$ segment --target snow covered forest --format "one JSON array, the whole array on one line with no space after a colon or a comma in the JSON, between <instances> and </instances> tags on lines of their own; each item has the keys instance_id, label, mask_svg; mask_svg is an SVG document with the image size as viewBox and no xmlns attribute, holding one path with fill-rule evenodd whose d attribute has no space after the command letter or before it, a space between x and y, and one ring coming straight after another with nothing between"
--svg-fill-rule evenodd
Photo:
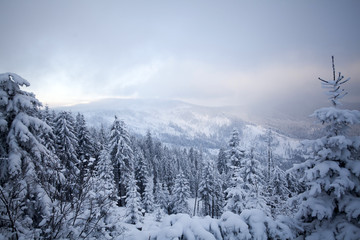
<instances>
[{"instance_id":1,"label":"snow covered forest","mask_svg":"<svg viewBox=\"0 0 360 240\"><path fill-rule=\"evenodd\" d=\"M345 79L340 72L336 76L333 64L333 80L319 79L330 100L330 106L316 110L312 116L323 124L326 134L318 139L304 140L301 148L305 161L286 170L272 157L273 133L269 130L264 138L267 145L266 153L260 153L255 147L243 148L239 143L242 136L235 128L224 148L219 149L218 155L214 156L194 147L186 148L165 145L154 137L150 131L141 137L130 134L121 116L115 116L111 127L89 128L82 113L53 110L43 106L33 93L28 92L23 88L30 85L28 81L13 73L0 74L0 223L0 239L192 239L355 239L360 239L360 136L348 135L352 125L360 123L360 111L341 109L341 98L346 95L345 84L350 79Z\"/></svg>"}]
</instances>

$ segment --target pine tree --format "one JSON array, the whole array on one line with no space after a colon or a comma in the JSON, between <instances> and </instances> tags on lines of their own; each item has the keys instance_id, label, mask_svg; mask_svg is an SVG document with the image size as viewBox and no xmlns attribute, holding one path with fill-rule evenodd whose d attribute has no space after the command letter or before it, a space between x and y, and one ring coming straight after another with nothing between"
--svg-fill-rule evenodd
<instances>
[{"instance_id":1,"label":"pine tree","mask_svg":"<svg viewBox=\"0 0 360 240\"><path fill-rule=\"evenodd\" d=\"M266 134L267 152L267 166L266 179L268 183L269 183L272 177L272 172L274 165L272 146L273 138L272 132L271 130L267 130Z\"/></svg>"},{"instance_id":2,"label":"pine tree","mask_svg":"<svg viewBox=\"0 0 360 240\"><path fill-rule=\"evenodd\" d=\"M60 162L42 143L41 136L52 129L44 122L38 118L41 104L36 98L34 94L21 90L20 87L30 85L28 81L13 73L0 74L0 159L1 164L0 175L0 206L1 232L2 236L9 239L30 238L36 239L46 237L44 234L48 229L53 230L48 225L51 218L51 213L54 208L52 198L60 195L56 187L65 179L61 172L62 168Z\"/></svg>"},{"instance_id":3,"label":"pine tree","mask_svg":"<svg viewBox=\"0 0 360 240\"><path fill-rule=\"evenodd\" d=\"M336 77L335 75L334 58L332 58L333 62L333 80L326 80L320 79L324 88L328 89L328 93L329 99L333 106L316 110L312 116L316 117L321 123L325 125L326 135L316 140L308 140L303 143L308 155L307 161L294 167L304 171L304 177L300 180L306 184L306 189L297 199L300 203L299 211L297 212L296 216L304 225L305 230L304 234L307 239L358 239L360 235L360 226L359 222L360 214L359 208L360 204L360 164L358 152L360 145L360 137L346 137L347 131L351 125L360 123L360 112L347 110L339 108L341 98L347 94L342 87L349 79L345 80L341 73Z\"/></svg>"},{"instance_id":4,"label":"pine tree","mask_svg":"<svg viewBox=\"0 0 360 240\"><path fill-rule=\"evenodd\" d=\"M154 199L153 190L154 190L152 177L149 177L146 183L145 188L145 192L144 190L142 201L143 209L145 209L145 211L149 213L153 211L154 209Z\"/></svg>"},{"instance_id":5,"label":"pine tree","mask_svg":"<svg viewBox=\"0 0 360 240\"><path fill-rule=\"evenodd\" d=\"M175 183L173 191L173 200L172 198L173 212L176 213L189 213L189 209L188 202L187 202L190 196L190 189L188 181L183 172L180 169L180 173L176 176Z\"/></svg>"},{"instance_id":6,"label":"pine tree","mask_svg":"<svg viewBox=\"0 0 360 240\"><path fill-rule=\"evenodd\" d=\"M225 199L223 185L223 181L220 174L219 174L218 170L214 167L214 172L213 170L214 178L214 185L215 193L212 205L212 217L220 217L223 212L225 204Z\"/></svg>"},{"instance_id":7,"label":"pine tree","mask_svg":"<svg viewBox=\"0 0 360 240\"><path fill-rule=\"evenodd\" d=\"M225 190L226 198L225 209L237 214L240 214L245 208L246 210L246 204L245 199L246 201L247 192L246 190L242 188L243 182L242 176L238 175L234 175L232 179L232 182L229 187Z\"/></svg>"},{"instance_id":8,"label":"pine tree","mask_svg":"<svg viewBox=\"0 0 360 240\"><path fill-rule=\"evenodd\" d=\"M165 210L168 214L169 202L169 198L170 194L167 188L166 184L162 184L162 183L158 181L155 188L155 195L154 193L155 202L160 208Z\"/></svg>"},{"instance_id":9,"label":"pine tree","mask_svg":"<svg viewBox=\"0 0 360 240\"><path fill-rule=\"evenodd\" d=\"M290 192L290 191L287 187L286 176L284 171L277 166L276 166L273 171L271 175L272 175L272 177L269 184L268 185L269 189L268 194L269 192L268 199L268 205L270 206L272 215L274 217L281 214L284 215L289 215L289 213L287 209L286 200L287 202Z\"/></svg>"},{"instance_id":10,"label":"pine tree","mask_svg":"<svg viewBox=\"0 0 360 240\"><path fill-rule=\"evenodd\" d=\"M87 128L85 119L83 115L79 113L78 113L76 117L75 128L75 134L78 141L77 154L79 161L78 167L80 172L78 178L78 186L82 186L86 177L86 175L90 174L91 169L90 168L92 164L91 159L90 158L94 156L94 150L93 145L94 145L90 137L90 134Z\"/></svg>"},{"instance_id":11,"label":"pine tree","mask_svg":"<svg viewBox=\"0 0 360 240\"><path fill-rule=\"evenodd\" d=\"M212 216L214 200L215 196L215 187L214 170L215 170L212 162L208 161L205 165L205 167L202 173L202 176L200 184L199 191L200 198L202 202L203 208L203 214Z\"/></svg>"},{"instance_id":12,"label":"pine tree","mask_svg":"<svg viewBox=\"0 0 360 240\"><path fill-rule=\"evenodd\" d=\"M77 156L78 140L75 133L74 124L74 120L70 112L62 111L57 116L55 120L55 127L54 131L56 136L56 145L57 147L56 152L62 162L65 166L69 173L67 174L68 176L73 175L77 175L79 172L78 165L79 167L79 161Z\"/></svg>"},{"instance_id":13,"label":"pine tree","mask_svg":"<svg viewBox=\"0 0 360 240\"><path fill-rule=\"evenodd\" d=\"M140 195L144 195L143 194L145 191L145 187L147 184L147 183L149 180L153 182L153 179L150 179L148 178L149 174L148 168L149 169L147 160L145 159L143 154L141 150L139 148L135 148L135 158L136 164L135 171L135 175L139 189Z\"/></svg>"},{"instance_id":14,"label":"pine tree","mask_svg":"<svg viewBox=\"0 0 360 240\"><path fill-rule=\"evenodd\" d=\"M148 130L146 134L146 137L144 145L144 157L147 162L147 164L149 168L149 173L153 175L155 181L158 177L157 174L156 163L157 157L155 153L155 148L154 143L150 130Z\"/></svg>"},{"instance_id":15,"label":"pine tree","mask_svg":"<svg viewBox=\"0 0 360 240\"><path fill-rule=\"evenodd\" d=\"M227 174L228 172L228 167L226 157L226 153L224 149L222 147L219 151L217 161L217 167L220 174Z\"/></svg>"},{"instance_id":16,"label":"pine tree","mask_svg":"<svg viewBox=\"0 0 360 240\"><path fill-rule=\"evenodd\" d=\"M224 180L224 185L226 197L226 204L225 208L235 213L240 214L242 210L243 210L245 206L244 199L246 195L245 191L242 187L244 182L243 179L244 176L242 174L241 169L243 165L244 152L239 145L240 141L239 137L239 133L237 129L233 129L230 141L229 142L229 148L226 153L227 153L228 176Z\"/></svg>"},{"instance_id":17,"label":"pine tree","mask_svg":"<svg viewBox=\"0 0 360 240\"><path fill-rule=\"evenodd\" d=\"M229 187L228 183L232 181L233 180L238 181L236 180L235 180L238 176L240 169L242 166L242 159L243 159L245 155L245 151L244 150L240 148L240 142L238 129L234 128L229 143L229 147L227 151L226 150L227 158L227 165L228 173L224 181L224 187L225 189Z\"/></svg>"},{"instance_id":18,"label":"pine tree","mask_svg":"<svg viewBox=\"0 0 360 240\"><path fill-rule=\"evenodd\" d=\"M230 187L226 191L227 196L226 199L226 208L231 211L235 213L240 214L243 210L248 209L260 209L267 214L270 214L270 211L266 204L266 199L264 195L264 178L260 164L260 162L254 158L253 149L251 149L250 153L242 161L244 166L234 168L234 172L231 180Z\"/></svg>"},{"instance_id":19,"label":"pine tree","mask_svg":"<svg viewBox=\"0 0 360 240\"><path fill-rule=\"evenodd\" d=\"M140 195L138 191L138 186L137 186L135 178L133 174L130 174L129 177L126 196L126 216L125 221L128 223L133 224L137 224L142 221L142 214L140 210L141 204L141 199Z\"/></svg>"},{"instance_id":20,"label":"pine tree","mask_svg":"<svg viewBox=\"0 0 360 240\"><path fill-rule=\"evenodd\" d=\"M54 124L55 119L52 113L50 113L49 108L46 104L44 111L43 109L42 114L42 119L51 129L51 131L46 132L42 132L41 138L42 140L42 144L49 150L53 153L56 153L56 137L54 133L53 134L55 123Z\"/></svg>"},{"instance_id":21,"label":"pine tree","mask_svg":"<svg viewBox=\"0 0 360 240\"><path fill-rule=\"evenodd\" d=\"M117 185L120 206L125 206L126 189L127 183L131 174L133 174L134 169L134 158L133 151L131 147L130 137L126 129L124 121L119 121L116 116L114 122L111 128L109 143L109 147L110 157L113 163L114 169L114 178Z\"/></svg>"},{"instance_id":22,"label":"pine tree","mask_svg":"<svg viewBox=\"0 0 360 240\"><path fill-rule=\"evenodd\" d=\"M221 215L224 203L224 199L222 187L222 182L220 176L216 167L213 161L207 161L204 168L202 172L202 176L199 188L199 194L202 202L203 210L203 215L209 215L212 217L217 217Z\"/></svg>"},{"instance_id":23,"label":"pine tree","mask_svg":"<svg viewBox=\"0 0 360 240\"><path fill-rule=\"evenodd\" d=\"M85 119L83 115L79 113L78 113L76 117L76 125L75 123L76 136L78 140L78 146L77 151L79 160L80 159L87 159L87 160L94 155L94 151L92 139L91 139L89 131L87 128Z\"/></svg>"},{"instance_id":24,"label":"pine tree","mask_svg":"<svg viewBox=\"0 0 360 240\"><path fill-rule=\"evenodd\" d=\"M240 141L239 134L238 130L234 128L232 134L231 138L229 142L228 157L228 163L230 166L230 168L239 167L241 167L241 160L244 156L244 149L243 151L240 147Z\"/></svg>"},{"instance_id":25,"label":"pine tree","mask_svg":"<svg viewBox=\"0 0 360 240\"><path fill-rule=\"evenodd\" d=\"M245 205L248 210L252 208L256 209L260 209L268 215L270 214L270 210L267 205L267 201L265 191L265 186L264 175L263 177L261 166L259 161L255 159L254 153L252 148L249 154L244 160L244 166L241 170L241 175L243 175L243 183L242 187L247 193L245 197Z\"/></svg>"},{"instance_id":26,"label":"pine tree","mask_svg":"<svg viewBox=\"0 0 360 240\"><path fill-rule=\"evenodd\" d=\"M59 158L65 167L65 176L69 184L67 185L66 194L66 199L71 200L75 195L79 194L82 190L82 186L79 186L78 182L79 180L80 172L79 168L80 162L77 156L78 139L76 138L74 126L74 120L70 112L61 111L57 116L55 120L55 125L56 147L56 154Z\"/></svg>"},{"instance_id":27,"label":"pine tree","mask_svg":"<svg viewBox=\"0 0 360 240\"><path fill-rule=\"evenodd\" d=\"M193 215L196 215L196 208L199 204L198 203L198 197L200 184L202 173L203 165L202 154L192 148L190 148L188 155L188 160L186 161L188 164L187 168L189 169L189 174L190 174L189 178L190 190L192 195L195 196L194 202L194 206Z\"/></svg>"},{"instance_id":28,"label":"pine tree","mask_svg":"<svg viewBox=\"0 0 360 240\"><path fill-rule=\"evenodd\" d=\"M95 169L95 178L96 180L94 186L94 191L96 194L96 199L99 206L101 207L100 211L106 218L111 214L111 210L116 209L116 205L118 197L116 190L116 185L114 180L113 167L108 151L105 149L101 152L99 161Z\"/></svg>"}]
</instances>

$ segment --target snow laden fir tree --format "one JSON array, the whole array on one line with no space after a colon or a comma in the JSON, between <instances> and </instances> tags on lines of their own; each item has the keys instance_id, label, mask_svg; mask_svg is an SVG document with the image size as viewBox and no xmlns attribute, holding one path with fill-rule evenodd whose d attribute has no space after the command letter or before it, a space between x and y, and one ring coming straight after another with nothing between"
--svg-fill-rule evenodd
<instances>
[{"instance_id":1,"label":"snow laden fir tree","mask_svg":"<svg viewBox=\"0 0 360 240\"><path fill-rule=\"evenodd\" d=\"M359 158L360 140L360 136L350 137L346 135L351 125L360 123L360 111L340 109L340 100L347 94L343 88L344 84L351 78L345 79L340 72L336 78L335 74L334 59L332 57L333 69L333 80L326 80L319 78L324 88L328 90L327 93L332 106L316 110L312 116L317 118L321 123L325 125L326 135L318 139L305 141L304 146L308 154L307 161L294 167L299 171L303 171L304 176L301 180L306 184L306 191L299 195L297 199L300 205L296 215L297 219L303 223L304 231L304 236L308 239L359 239L360 235L360 162Z\"/></svg>"},{"instance_id":2,"label":"snow laden fir tree","mask_svg":"<svg viewBox=\"0 0 360 240\"><path fill-rule=\"evenodd\" d=\"M40 102L36 99L34 94L21 90L20 86L30 86L28 82L19 76L13 73L0 74L0 139L1 143L0 150L1 161L0 178L0 194L1 234L7 238L17 239L25 235L32 238L47 237L46 230L52 227L51 222L53 218L53 212L57 210L52 205L54 202L54 198L60 194L56 185L64 181L64 175L59 171L62 167L58 158L42 144L43 140L39 137L51 131L51 128L37 117L39 113Z\"/></svg>"}]
</instances>

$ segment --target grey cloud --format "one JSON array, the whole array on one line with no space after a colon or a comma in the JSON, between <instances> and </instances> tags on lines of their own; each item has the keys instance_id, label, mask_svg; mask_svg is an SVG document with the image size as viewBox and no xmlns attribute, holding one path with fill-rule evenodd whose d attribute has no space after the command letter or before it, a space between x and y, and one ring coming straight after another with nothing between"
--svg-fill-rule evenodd
<instances>
[{"instance_id":1,"label":"grey cloud","mask_svg":"<svg viewBox=\"0 0 360 240\"><path fill-rule=\"evenodd\" d=\"M77 101L105 96L129 96L185 99L204 104L251 104L255 106L263 104L284 105L284 102L300 105L322 101L321 89L316 82L317 77L331 75L330 56L335 54L339 70L352 78L349 101L359 101L360 75L358 68L360 61L360 31L360 1L337 2L333 1L303 1L299 2L275 1L229 1L225 2L211 1L128 1L1 1L0 6L0 28L2 32L0 40L0 72L16 72L31 82L33 91L45 102L53 101L50 97L59 94L56 101ZM160 63L157 70L149 70L154 63Z\"/></svg>"}]
</instances>

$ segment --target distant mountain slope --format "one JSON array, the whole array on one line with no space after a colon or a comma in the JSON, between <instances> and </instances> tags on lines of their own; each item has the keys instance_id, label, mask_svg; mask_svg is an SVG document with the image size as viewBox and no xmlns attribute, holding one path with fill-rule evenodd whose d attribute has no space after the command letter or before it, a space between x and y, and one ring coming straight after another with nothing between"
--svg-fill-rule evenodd
<instances>
[{"instance_id":1,"label":"distant mountain slope","mask_svg":"<svg viewBox=\"0 0 360 240\"><path fill-rule=\"evenodd\" d=\"M178 145L188 147L193 146L215 151L214 153L221 147L226 147L231 132L234 127L238 129L241 135L242 145L246 148L256 145L259 151L265 151L266 145L264 137L266 128L260 126L255 122L245 121L249 119L257 119L249 117L240 107L207 107L190 104L180 101L176 101L133 99L108 99L86 104L81 104L69 107L59 108L59 110L70 110L73 112L80 112L84 114L89 125L98 126L101 124L110 125L113 121L115 115L124 120L131 132L136 134L145 135L148 129L156 137L165 143L174 145ZM284 158L292 158L294 153L299 147L299 139L288 137L283 130L272 127L275 141L274 153Z\"/></svg>"}]
</instances>

